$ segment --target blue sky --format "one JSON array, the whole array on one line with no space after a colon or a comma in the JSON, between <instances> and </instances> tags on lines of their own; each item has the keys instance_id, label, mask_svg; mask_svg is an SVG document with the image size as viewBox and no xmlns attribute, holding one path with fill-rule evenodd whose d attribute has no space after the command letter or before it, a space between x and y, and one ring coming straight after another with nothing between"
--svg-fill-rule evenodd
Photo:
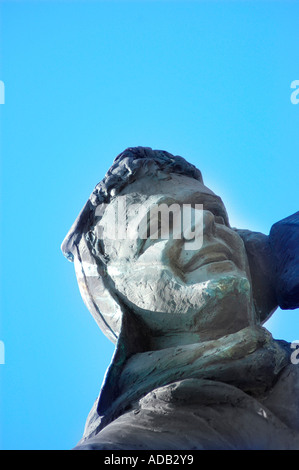
<instances>
[{"instance_id":1,"label":"blue sky","mask_svg":"<svg viewBox=\"0 0 299 470\"><path fill-rule=\"evenodd\" d=\"M64 1L1 1L0 79L5 83L5 104L0 106L1 126L1 304L0 339L5 344L5 365L0 365L1 449L71 449L81 437L87 415L98 394L104 374L113 353L113 345L102 334L81 300L72 265L61 254L60 245L66 233L95 186L103 177L116 155L129 146L143 145L181 155L201 169L205 183L221 196L227 207L232 225L268 233L273 223L299 210L298 197L299 147L299 106L291 103L291 82L299 79L299 2L277 1L212 1L134 1ZM292 311L276 311L268 326L274 337L291 341L299 339L299 309Z\"/></svg>"}]
</instances>

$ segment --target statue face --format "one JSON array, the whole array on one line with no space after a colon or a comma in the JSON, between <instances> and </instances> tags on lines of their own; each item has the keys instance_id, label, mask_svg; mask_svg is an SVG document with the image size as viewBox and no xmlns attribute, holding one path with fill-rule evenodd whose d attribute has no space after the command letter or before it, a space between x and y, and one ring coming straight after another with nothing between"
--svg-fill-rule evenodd
<instances>
[{"instance_id":1,"label":"statue face","mask_svg":"<svg viewBox=\"0 0 299 470\"><path fill-rule=\"evenodd\" d=\"M147 325L155 336L175 332L196 333L203 339L216 337L247 327L253 317L251 286L247 257L242 239L229 225L227 214L221 199L205 186L192 178L180 175L173 174L164 179L156 179L145 177L129 185L111 201L99 223L95 227L95 233L101 240L102 249L108 257L107 271L120 297ZM144 223L147 212L163 203L169 205L176 204L181 207L191 204L195 223L197 219L203 236L201 246L186 244L182 237L173 238L171 226L168 238L162 238L157 234L146 239L141 237L140 226L145 227ZM125 197L127 216L127 238L121 239L107 237L114 217L118 213L121 219L119 204ZM195 204L202 204L201 217L196 218Z\"/></svg>"}]
</instances>

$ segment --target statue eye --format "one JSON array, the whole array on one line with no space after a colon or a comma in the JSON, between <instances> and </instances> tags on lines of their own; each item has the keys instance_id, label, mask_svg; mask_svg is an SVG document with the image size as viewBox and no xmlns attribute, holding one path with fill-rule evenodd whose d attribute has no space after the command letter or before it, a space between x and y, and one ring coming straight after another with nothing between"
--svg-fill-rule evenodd
<instances>
[{"instance_id":1,"label":"statue eye","mask_svg":"<svg viewBox=\"0 0 299 470\"><path fill-rule=\"evenodd\" d=\"M219 224L226 225L224 218L221 216L217 216L216 214L215 218L215 222Z\"/></svg>"}]
</instances>

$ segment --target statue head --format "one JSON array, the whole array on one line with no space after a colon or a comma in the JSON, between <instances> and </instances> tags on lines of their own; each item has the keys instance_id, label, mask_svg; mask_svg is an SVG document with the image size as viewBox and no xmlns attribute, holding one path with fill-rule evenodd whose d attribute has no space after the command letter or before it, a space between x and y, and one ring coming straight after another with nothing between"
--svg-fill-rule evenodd
<instances>
[{"instance_id":1,"label":"statue head","mask_svg":"<svg viewBox=\"0 0 299 470\"><path fill-rule=\"evenodd\" d=\"M267 236L231 228L226 209L220 197L205 185L200 171L181 157L171 155L167 152L138 147L127 149L116 158L105 177L95 188L62 244L62 249L66 257L74 262L80 290L85 303L104 333L115 343L126 323L126 332L134 337L134 332L142 330L145 344L140 347L156 349L220 337L266 319L276 307L271 280L271 264L267 249Z\"/></svg>"}]
</instances>

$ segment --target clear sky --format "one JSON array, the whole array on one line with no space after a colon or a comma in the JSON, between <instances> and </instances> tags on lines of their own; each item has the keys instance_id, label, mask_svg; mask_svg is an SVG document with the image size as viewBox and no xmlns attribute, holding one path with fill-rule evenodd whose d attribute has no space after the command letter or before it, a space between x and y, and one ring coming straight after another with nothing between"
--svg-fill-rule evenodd
<instances>
[{"instance_id":1,"label":"clear sky","mask_svg":"<svg viewBox=\"0 0 299 470\"><path fill-rule=\"evenodd\" d=\"M87 415L99 392L103 377L113 352L113 346L100 331L83 303L76 283L73 265L64 258L60 251L61 242L95 186L104 176L115 156L127 147L140 145L168 151L186 158L202 171L205 183L221 196L227 207L232 225L268 233L273 223L299 210L298 192L299 154L299 106L291 102L291 83L299 78L299 2L278 1L183 1L75 1L0 1L1 49L0 78L5 86L5 104L1 105L1 306L0 339L5 347L5 365L0 365L1 431L1 449L71 449L81 437ZM299 339L299 311L277 311L267 325L274 337L291 341Z\"/></svg>"}]
</instances>

